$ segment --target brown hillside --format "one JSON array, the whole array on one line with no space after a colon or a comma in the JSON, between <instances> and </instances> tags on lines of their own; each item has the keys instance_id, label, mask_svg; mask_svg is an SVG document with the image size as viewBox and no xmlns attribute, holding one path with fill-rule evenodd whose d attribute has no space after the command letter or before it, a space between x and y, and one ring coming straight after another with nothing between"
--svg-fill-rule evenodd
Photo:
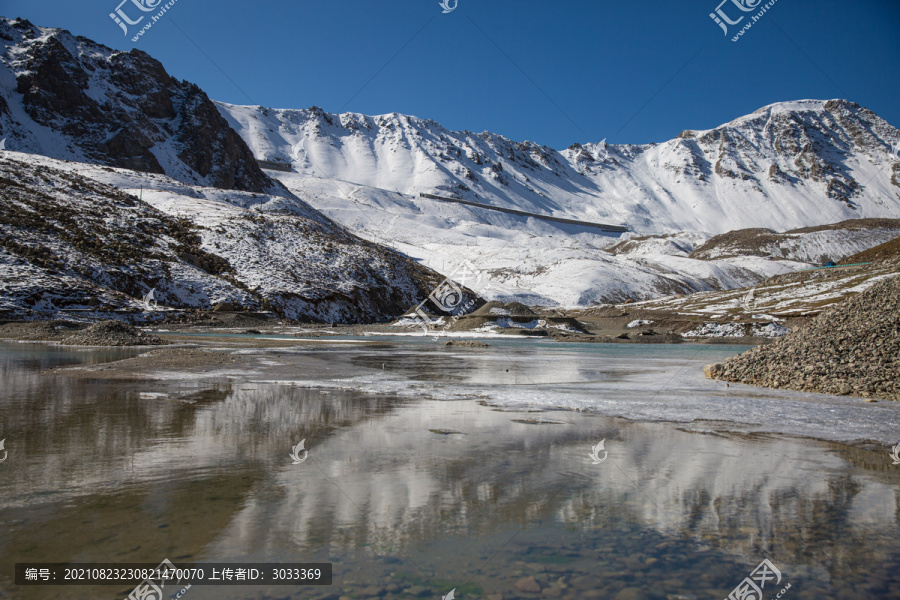
<instances>
[{"instance_id":1,"label":"brown hillside","mask_svg":"<svg viewBox=\"0 0 900 600\"><path fill-rule=\"evenodd\" d=\"M900 236L892 240L856 254L850 256L840 261L840 264L850 264L879 261L889 259L900 258Z\"/></svg>"}]
</instances>

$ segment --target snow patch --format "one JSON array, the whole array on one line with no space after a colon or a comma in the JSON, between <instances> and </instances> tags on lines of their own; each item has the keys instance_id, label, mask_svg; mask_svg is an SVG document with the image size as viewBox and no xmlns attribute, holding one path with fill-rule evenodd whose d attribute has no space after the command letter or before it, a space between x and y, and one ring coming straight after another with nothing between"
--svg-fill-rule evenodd
<instances>
[{"instance_id":1,"label":"snow patch","mask_svg":"<svg viewBox=\"0 0 900 600\"><path fill-rule=\"evenodd\" d=\"M747 336L760 337L780 337L790 333L789 329L777 323L759 324L725 323L704 323L704 324L683 334L683 337L743 337Z\"/></svg>"}]
</instances>

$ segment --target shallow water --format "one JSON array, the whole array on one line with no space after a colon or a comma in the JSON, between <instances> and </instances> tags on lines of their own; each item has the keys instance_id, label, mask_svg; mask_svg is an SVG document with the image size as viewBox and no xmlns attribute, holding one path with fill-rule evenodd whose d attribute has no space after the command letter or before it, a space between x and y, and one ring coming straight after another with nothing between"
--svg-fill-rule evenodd
<instances>
[{"instance_id":1,"label":"shallow water","mask_svg":"<svg viewBox=\"0 0 900 600\"><path fill-rule=\"evenodd\" d=\"M376 347L325 346L277 351L240 350L264 356L266 368L244 376L139 382L73 379L41 373L53 366L134 356L135 350L75 350L43 345L0 344L0 433L9 454L0 471L0 595L15 598L125 598L130 587L15 587L10 578L15 562L280 562L325 561L334 563L333 587L191 587L185 598L439 598L455 588L455 597L552 598L724 598L766 557L783 574L778 589L765 586L767 599L791 583L783 598L900 598L900 466L891 465L888 440L900 436L896 405L720 384L702 379L697 368L743 349L702 346L581 345L492 340L493 349L452 349L422 340L385 339ZM288 452L303 438L310 456L294 466ZM517 591L514 583L533 575L542 594ZM601 439L607 458L596 465L588 454ZM849 444L803 438L800 434L831 440L873 440Z\"/></svg>"}]
</instances>

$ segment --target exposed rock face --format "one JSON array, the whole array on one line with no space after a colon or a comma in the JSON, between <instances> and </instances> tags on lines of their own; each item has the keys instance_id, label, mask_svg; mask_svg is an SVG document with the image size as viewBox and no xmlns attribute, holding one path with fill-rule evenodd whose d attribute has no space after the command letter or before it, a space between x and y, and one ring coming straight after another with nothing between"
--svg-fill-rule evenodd
<instances>
[{"instance_id":1,"label":"exposed rock face","mask_svg":"<svg viewBox=\"0 0 900 600\"><path fill-rule=\"evenodd\" d=\"M25 20L0 18L0 38L8 44L0 57L0 73L7 70L11 76L0 77L0 81L15 82L15 89L0 87L0 131L10 139L9 149L169 175L187 182L222 188L262 192L277 186L259 168L250 150L202 90L192 83L171 78L160 63L140 50L116 51L63 30L37 27Z\"/></svg>"},{"instance_id":2,"label":"exposed rock face","mask_svg":"<svg viewBox=\"0 0 900 600\"><path fill-rule=\"evenodd\" d=\"M706 366L703 370L707 377L762 386L826 393L900 400L900 275L895 274L864 292L822 313L805 327L769 345L758 347L725 362Z\"/></svg>"},{"instance_id":3,"label":"exposed rock face","mask_svg":"<svg viewBox=\"0 0 900 600\"><path fill-rule=\"evenodd\" d=\"M536 317L537 313L530 308L519 302L512 302L506 303L498 301L493 301L485 304L471 313L475 316L495 317L500 316L531 317Z\"/></svg>"}]
</instances>

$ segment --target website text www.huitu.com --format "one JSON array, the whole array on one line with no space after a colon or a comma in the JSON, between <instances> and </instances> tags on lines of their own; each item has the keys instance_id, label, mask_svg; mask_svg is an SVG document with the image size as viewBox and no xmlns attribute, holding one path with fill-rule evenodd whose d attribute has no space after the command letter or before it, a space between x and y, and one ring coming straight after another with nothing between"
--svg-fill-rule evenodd
<instances>
[{"instance_id":1,"label":"website text www.huitu.com","mask_svg":"<svg viewBox=\"0 0 900 600\"><path fill-rule=\"evenodd\" d=\"M750 19L731 40L733 42L737 42L743 34L751 28L778 0L771 0L766 4L765 4L757 14L750 17Z\"/></svg>"},{"instance_id":2,"label":"website text www.huitu.com","mask_svg":"<svg viewBox=\"0 0 900 600\"><path fill-rule=\"evenodd\" d=\"M137 42L139 38L155 24L178 0L170 0L154 15L151 16L147 22L131 39L132 42Z\"/></svg>"}]
</instances>

